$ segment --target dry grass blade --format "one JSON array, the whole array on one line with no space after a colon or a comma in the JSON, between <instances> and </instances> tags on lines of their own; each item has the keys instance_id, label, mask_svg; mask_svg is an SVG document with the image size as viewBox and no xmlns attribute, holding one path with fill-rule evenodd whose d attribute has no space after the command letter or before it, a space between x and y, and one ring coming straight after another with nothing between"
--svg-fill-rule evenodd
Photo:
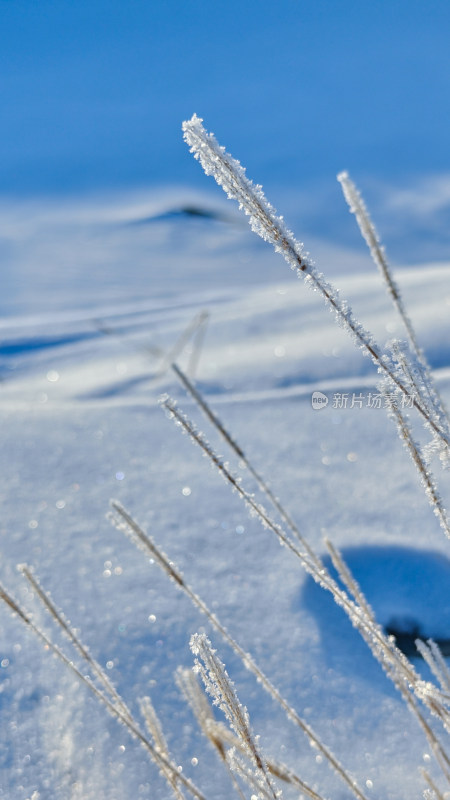
<instances>
[{"instance_id":1,"label":"dry grass blade","mask_svg":"<svg viewBox=\"0 0 450 800\"><path fill-rule=\"evenodd\" d=\"M125 714L105 695L97 688L90 678L84 675L72 661L46 635L43 631L34 624L31 618L5 589L0 584L0 600L4 602L7 607L22 620L31 632L44 644L47 649L57 656L79 681L91 691L100 703L104 705L111 715L125 726L129 733L141 743L160 770L163 767L174 774L196 800L207 800L204 796L191 781L174 769L171 763L160 753L156 749L142 732L134 719Z\"/></svg>"},{"instance_id":2,"label":"dry grass blade","mask_svg":"<svg viewBox=\"0 0 450 800\"><path fill-rule=\"evenodd\" d=\"M196 375L206 335L207 328L210 316L208 311L204 311L199 315L200 321L198 326L192 337L192 351L190 355L187 368L187 372L193 379Z\"/></svg>"},{"instance_id":3,"label":"dry grass blade","mask_svg":"<svg viewBox=\"0 0 450 800\"><path fill-rule=\"evenodd\" d=\"M200 686L196 677L192 670L179 667L176 672L176 682L185 699L191 708L204 734L209 738L209 730L214 728L217 722L206 697Z\"/></svg>"},{"instance_id":4,"label":"dry grass blade","mask_svg":"<svg viewBox=\"0 0 450 800\"><path fill-rule=\"evenodd\" d=\"M256 781L260 787L267 790L269 795L275 800L280 797L280 793L276 791L269 776L269 772L256 744L256 740L251 730L247 710L241 704L224 666L217 656L209 641L205 635L194 634L191 638L190 644L192 652L196 657L196 664L195 669L202 678L206 690L223 712L240 740L246 754L254 764Z\"/></svg>"},{"instance_id":5,"label":"dry grass blade","mask_svg":"<svg viewBox=\"0 0 450 800\"><path fill-rule=\"evenodd\" d=\"M221 421L211 408L201 393L188 378L178 365L174 363L172 369L178 379L220 435L246 467L255 480L258 486L278 513L283 521L295 536L313 560L315 560L320 569L322 565L320 560L310 547L308 543L300 532L296 524L267 484L263 477L253 466L243 450L225 427Z\"/></svg>"},{"instance_id":6,"label":"dry grass blade","mask_svg":"<svg viewBox=\"0 0 450 800\"><path fill-rule=\"evenodd\" d=\"M330 555L333 564L340 578L349 592L354 598L357 603L364 611L367 616L375 625L375 617L373 612L358 584L344 560L339 552L329 539L325 538L324 541Z\"/></svg>"},{"instance_id":7,"label":"dry grass blade","mask_svg":"<svg viewBox=\"0 0 450 800\"><path fill-rule=\"evenodd\" d=\"M134 351L160 358L160 363L156 371L152 374L150 379L152 383L159 381L171 367L173 361L179 357L185 350L190 340L193 341L192 351L189 357L188 371L193 377L197 369L205 337L207 324L210 316L208 311L202 310L194 316L172 346L167 351L159 347L133 345L127 336L100 320L94 320L95 326L99 332L118 339L126 343L128 347Z\"/></svg>"},{"instance_id":8,"label":"dry grass blade","mask_svg":"<svg viewBox=\"0 0 450 800\"><path fill-rule=\"evenodd\" d=\"M411 395L419 397L424 407L427 408L430 417L434 417L448 432L449 418L443 402L436 388L429 368L424 358L419 356L413 357L409 351L406 352L401 346L401 342L396 341L391 344L393 354L395 359L403 373L410 388ZM448 450L446 454L448 458ZM442 449L442 442L440 446Z\"/></svg>"},{"instance_id":9,"label":"dry grass blade","mask_svg":"<svg viewBox=\"0 0 450 800\"><path fill-rule=\"evenodd\" d=\"M432 640L428 640L428 645L435 661L436 665L439 670L441 684L444 691L450 692L450 670L448 667L444 657L437 643Z\"/></svg>"},{"instance_id":10,"label":"dry grass blade","mask_svg":"<svg viewBox=\"0 0 450 800\"><path fill-rule=\"evenodd\" d=\"M447 795L442 794L431 777L427 770L421 767L421 773L425 781L428 785L435 798L438 800L445 800Z\"/></svg>"},{"instance_id":11,"label":"dry grass blade","mask_svg":"<svg viewBox=\"0 0 450 800\"><path fill-rule=\"evenodd\" d=\"M148 730L153 740L156 750L172 763L172 770L168 771L165 767L161 767L161 772L165 777L177 800L184 800L184 796L179 786L179 780L173 775L177 770L176 765L173 764L159 718L153 705L149 697L145 697L140 700L139 705Z\"/></svg>"},{"instance_id":12,"label":"dry grass blade","mask_svg":"<svg viewBox=\"0 0 450 800\"><path fill-rule=\"evenodd\" d=\"M111 501L112 507L118 516L109 515L110 521L120 530L129 535L138 546L153 557L155 561L172 580L181 588L191 601L208 619L213 626L239 657L246 668L255 675L258 681L265 690L283 709L290 720L299 727L355 795L360 800L367 800L364 794L355 781L342 766L313 730L282 696L259 667L251 656L237 643L207 606L185 581L181 574L131 516L118 501Z\"/></svg>"},{"instance_id":13,"label":"dry grass blade","mask_svg":"<svg viewBox=\"0 0 450 800\"><path fill-rule=\"evenodd\" d=\"M50 599L49 595L43 590L39 582L27 565L21 564L18 568L36 593L42 604L61 628L71 643L90 667L112 699L123 714L131 719L131 713L102 668L90 654L88 650L82 643L73 629L69 626L60 610L56 608Z\"/></svg>"},{"instance_id":14,"label":"dry grass blade","mask_svg":"<svg viewBox=\"0 0 450 800\"><path fill-rule=\"evenodd\" d=\"M226 761L226 748L230 747L240 750L244 755L244 748L240 739L222 723L216 720L213 714L205 695L201 690L195 675L191 670L179 669L177 673L177 682L185 698L189 704L205 736L211 743L218 753L222 761ZM313 800L324 800L321 796L303 781L286 765L265 756L265 762L269 771L273 776L286 783L294 786Z\"/></svg>"},{"instance_id":15,"label":"dry grass blade","mask_svg":"<svg viewBox=\"0 0 450 800\"><path fill-rule=\"evenodd\" d=\"M235 775L229 765L225 743L227 735L233 738L233 747L239 740L223 723L219 723L215 718L205 695L202 691L192 670L188 669L178 668L176 675L176 681L185 699L190 706L204 736L208 739L228 774L235 790L241 799L246 800Z\"/></svg>"},{"instance_id":16,"label":"dry grass blade","mask_svg":"<svg viewBox=\"0 0 450 800\"><path fill-rule=\"evenodd\" d=\"M394 675L392 680L402 695L407 705L413 713L422 729L435 758L446 780L450 785L450 759L438 738L418 707L416 697L406 684L397 682ZM441 704L435 701L435 692L430 693L428 688L423 692L423 682L418 682L414 688L415 694L424 701L430 710L443 721Z\"/></svg>"},{"instance_id":17,"label":"dry grass blade","mask_svg":"<svg viewBox=\"0 0 450 800\"><path fill-rule=\"evenodd\" d=\"M400 680L398 670L393 670L389 664L385 664L385 670L402 695L419 722L442 770L447 778L449 777L448 769L449 765L449 760L434 732L425 720L419 709L411 692L406 686L404 681ZM376 624L372 611L353 576L337 550L329 541L325 540L326 544L335 567L344 584L357 600L365 609L369 617ZM444 705L433 695L434 701L434 708L432 709L435 714L438 704L440 707L438 715L443 722L447 712ZM418 644L418 649L422 652ZM416 683L416 688L420 684Z\"/></svg>"},{"instance_id":18,"label":"dry grass blade","mask_svg":"<svg viewBox=\"0 0 450 800\"><path fill-rule=\"evenodd\" d=\"M403 302L400 291L394 279L378 234L361 195L356 186L346 171L337 176L350 210L355 215L360 231L368 246L372 257L386 284L389 294L406 330L412 351L415 355L420 376L420 381L416 381L411 374L411 379L423 406L428 409L430 416L436 415L437 423L441 425L448 435L449 418L443 402L433 382L430 369L423 352L419 346L416 334ZM411 372L405 364L404 370Z\"/></svg>"},{"instance_id":19,"label":"dry grass blade","mask_svg":"<svg viewBox=\"0 0 450 800\"><path fill-rule=\"evenodd\" d=\"M339 173L337 178L341 185L343 193L349 207L350 212L354 214L363 237L368 245L371 255L385 282L389 293L406 329L411 345L417 356L422 356L418 344L416 335L403 303L400 292L393 277L377 232L360 193L346 171Z\"/></svg>"},{"instance_id":20,"label":"dry grass blade","mask_svg":"<svg viewBox=\"0 0 450 800\"><path fill-rule=\"evenodd\" d=\"M227 762L232 773L238 777L242 782L248 786L252 798L258 798L258 800L273 800L273 796L266 787L261 784L248 762L241 758L238 751L231 749L227 751Z\"/></svg>"},{"instance_id":21,"label":"dry grass blade","mask_svg":"<svg viewBox=\"0 0 450 800\"><path fill-rule=\"evenodd\" d=\"M161 364L157 372L154 377L155 380L165 374L170 368L174 360L182 353L190 339L204 327L209 317L208 311L202 311L197 314L194 317L171 348L165 354ZM193 362L195 367L199 357L199 352L197 349L197 355Z\"/></svg>"},{"instance_id":22,"label":"dry grass blade","mask_svg":"<svg viewBox=\"0 0 450 800\"><path fill-rule=\"evenodd\" d=\"M421 479L428 500L433 511L438 519L442 529L450 540L450 521L441 500L434 477L425 462L413 437L410 427L404 414L395 402L391 402L387 393L382 389L389 403L391 413L393 418L397 425L399 435L409 453Z\"/></svg>"},{"instance_id":23,"label":"dry grass blade","mask_svg":"<svg viewBox=\"0 0 450 800\"><path fill-rule=\"evenodd\" d=\"M449 689L449 677L448 670L443 657L437 645L431 640L426 643L420 639L416 639L416 647L430 668L431 671L439 683L445 694Z\"/></svg>"},{"instance_id":24,"label":"dry grass blade","mask_svg":"<svg viewBox=\"0 0 450 800\"><path fill-rule=\"evenodd\" d=\"M168 410L175 421L190 437L193 442L198 445L223 477L232 487L246 504L251 512L257 516L264 527L272 531L281 543L287 547L300 561L305 570L313 577L316 582L331 593L337 604L342 606L355 626L367 641L368 630L372 634L374 641L380 650L401 672L403 677L412 683L419 679L413 667L402 654L386 639L379 626L375 626L370 617L365 614L364 610L354 603L340 587L320 561L320 568L317 567L318 558L311 559L307 553L300 551L296 545L279 525L274 522L262 506L256 502L252 495L244 489L241 482L230 471L227 466L213 450L187 417L179 411L172 399L166 397L162 401L162 405Z\"/></svg>"},{"instance_id":25,"label":"dry grass blade","mask_svg":"<svg viewBox=\"0 0 450 800\"><path fill-rule=\"evenodd\" d=\"M404 395L408 395L408 389L397 376L372 335L356 320L347 304L341 299L337 290L316 271L311 260L304 254L303 247L295 238L284 222L267 200L260 186L256 186L246 177L244 168L217 142L214 136L206 131L202 124L202 120L195 115L190 120L183 123L184 138L195 158L199 160L206 174L212 175L230 198L237 200L240 206L248 216L252 230L262 238L271 243L276 251L280 252L293 270L304 276L311 287L319 292L335 314L338 321L352 336L359 347L370 356L381 374L390 378ZM428 411L417 398L413 398L413 405L448 448L450 446L450 433Z\"/></svg>"}]
</instances>

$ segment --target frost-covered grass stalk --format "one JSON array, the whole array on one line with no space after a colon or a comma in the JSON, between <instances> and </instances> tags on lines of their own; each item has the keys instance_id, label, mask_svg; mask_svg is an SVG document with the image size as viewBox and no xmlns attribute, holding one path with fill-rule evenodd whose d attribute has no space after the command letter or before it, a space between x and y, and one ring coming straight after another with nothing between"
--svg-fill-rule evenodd
<instances>
[{"instance_id":1,"label":"frost-covered grass stalk","mask_svg":"<svg viewBox=\"0 0 450 800\"><path fill-rule=\"evenodd\" d=\"M170 777L169 782L171 786L174 781L181 783L190 794L198 800L207 800L191 780L180 774L177 768L158 747L151 742L142 730L138 722L133 718L128 710L124 711L124 704L121 699L119 705L115 699L117 694L114 689L112 698L107 695L96 684L92 676L85 673L85 669L78 667L74 661L73 656L69 656L50 639L41 628L34 623L31 616L12 596L4 587L0 585L0 599L27 627L41 642L47 650L54 654L84 686L92 692L100 704L104 706L111 716L124 725L129 733L142 744L151 759L165 776ZM44 601L43 605L66 634L66 623L63 615L48 603ZM87 649L78 639L72 630L70 638L78 651L83 657L85 663L92 667L92 662L87 653ZM109 682L105 674L101 681L104 688ZM39 600L43 601L42 593L38 593Z\"/></svg>"},{"instance_id":2,"label":"frost-covered grass stalk","mask_svg":"<svg viewBox=\"0 0 450 800\"><path fill-rule=\"evenodd\" d=\"M348 173L344 171L336 177L340 183L351 213L355 215L360 231L368 246L373 259L379 270L386 284L388 292L405 327L412 347L416 355L422 355L413 326L404 306L399 289L394 279L387 260L384 248L381 243L380 239L361 195Z\"/></svg>"},{"instance_id":3,"label":"frost-covered grass stalk","mask_svg":"<svg viewBox=\"0 0 450 800\"><path fill-rule=\"evenodd\" d=\"M431 375L431 371L422 349L420 348L415 330L407 312L399 289L394 278L378 234L362 197L356 186L346 171L337 176L350 210L355 216L361 233L367 244L374 262L379 270L384 281L389 295L407 334L409 348L397 342L392 343L391 350L398 368L398 377L410 387L411 395L420 398L421 405L427 410L428 414L445 433L448 439L450 435L450 419L446 408ZM444 460L448 460L448 449L440 452Z\"/></svg>"},{"instance_id":4,"label":"frost-covered grass stalk","mask_svg":"<svg viewBox=\"0 0 450 800\"><path fill-rule=\"evenodd\" d=\"M109 516L112 523L132 539L137 546L153 558L163 571L186 595L197 609L205 615L214 629L239 657L245 667L252 673L263 688L284 711L288 719L301 729L318 751L360 800L365 797L354 780L346 771L312 728L284 698L258 665L252 656L241 647L207 605L186 581L177 567L162 551L148 534L139 525L129 512L117 501L111 501L113 512ZM279 528L267 516L267 524L272 524L275 529ZM238 484L235 480L233 485L237 488ZM216 456L217 464L221 461ZM292 549L297 550L294 543ZM314 566L318 575L319 570ZM228 479L224 471L224 477Z\"/></svg>"},{"instance_id":5,"label":"frost-covered grass stalk","mask_svg":"<svg viewBox=\"0 0 450 800\"><path fill-rule=\"evenodd\" d=\"M361 195L346 171L337 175L350 210L355 216L361 233L369 248L371 255L383 278L389 294L407 333L409 344L397 341L389 342L389 347L399 380L407 386L411 396L418 397L429 416L449 437L450 431L450 419L446 408L433 380L430 368L423 352L418 343L417 336L402 299L400 291L395 281L378 234ZM432 440L424 449L415 441L407 415L396 395L396 385L388 377L380 383L379 390L386 398L386 406L397 427L399 436L408 452L417 471L429 502L446 536L450 539L450 520L441 498L436 480L428 464L433 454L437 449L443 466L449 467L449 448L443 448L432 429Z\"/></svg>"},{"instance_id":6,"label":"frost-covered grass stalk","mask_svg":"<svg viewBox=\"0 0 450 800\"><path fill-rule=\"evenodd\" d=\"M431 372L417 341L416 335L403 303L400 292L393 277L377 233L360 194L346 172L338 176L351 211L355 215L362 234L385 281L394 305L404 324L410 343L409 349L396 341L383 351L371 335L354 316L347 303L341 299L337 290L318 273L303 248L266 198L260 185L255 185L247 178L245 170L237 160L232 157L202 125L202 120L195 115L183 124L184 138L207 175L212 175L230 199L235 199L248 217L252 230L271 244L312 287L320 292L334 312L338 321L350 332L358 346L373 359L383 380L381 387L382 393L395 399L387 405L394 406L392 416L417 470L429 501L445 533L449 536L449 521L445 507L441 500L436 480L426 463L436 451L444 467L450 467L450 422L448 414L432 379ZM433 439L422 449L414 440L403 406L403 398L410 398ZM184 381L185 385L211 420L212 413ZM298 537L298 530L288 515L282 519ZM254 475L274 506L270 493L264 489L259 475ZM303 536L299 541L304 545Z\"/></svg>"},{"instance_id":7,"label":"frost-covered grass stalk","mask_svg":"<svg viewBox=\"0 0 450 800\"><path fill-rule=\"evenodd\" d=\"M163 732L162 726L150 697L144 696L139 703L141 713L145 721L146 726L152 738L155 750L165 758L168 762L173 764L169 751L166 739ZM161 773L165 778L177 800L183 800L184 796L180 786L179 776L176 774L178 770L169 769L161 763L160 768Z\"/></svg>"},{"instance_id":8,"label":"frost-covered grass stalk","mask_svg":"<svg viewBox=\"0 0 450 800\"><path fill-rule=\"evenodd\" d=\"M199 407L207 419L248 470L255 480L259 488L279 515L282 520L298 540L303 547L313 559L317 558L307 541L303 536L294 520L272 491L264 478L249 460L241 446L236 441L211 408L204 397L177 364L172 363L172 370L185 389Z\"/></svg>"},{"instance_id":9,"label":"frost-covered grass stalk","mask_svg":"<svg viewBox=\"0 0 450 800\"><path fill-rule=\"evenodd\" d=\"M25 564L18 565L19 570L28 582L40 601L53 619L62 630L65 636L84 660L92 671L93 675L98 679L103 688L124 715L131 719L131 713L114 687L106 673L98 663L91 655L86 647L81 641L74 629L69 625L61 611L57 609L46 592L42 588L39 581L33 573L31 569Z\"/></svg>"},{"instance_id":10,"label":"frost-covered grass stalk","mask_svg":"<svg viewBox=\"0 0 450 800\"><path fill-rule=\"evenodd\" d=\"M203 733L209 741L223 763L228 764L227 760L229 748L233 748L244 754L246 753L246 747L239 737L222 723L216 720L204 693L200 687L193 671L180 668L176 675L177 683L183 695L190 706ZM276 778L295 787L313 800L321 800L321 796L303 781L299 777L294 771L283 764L265 755L265 762L270 773Z\"/></svg>"},{"instance_id":11,"label":"frost-covered grass stalk","mask_svg":"<svg viewBox=\"0 0 450 800\"><path fill-rule=\"evenodd\" d=\"M336 288L326 281L323 275L316 271L312 261L304 251L303 246L286 226L282 217L278 216L273 206L267 201L261 186L253 184L247 177L244 169L238 161L225 151L212 134L206 131L200 118L195 113L190 120L183 123L184 138L195 158L199 160L206 174L212 176L223 189L229 198L237 200L240 207L249 218L249 224L254 232L272 245L277 252L281 253L292 269L304 277L307 283L314 289L319 291L329 306L335 313L337 320L353 337L358 346L371 357L381 374L390 378L403 395L408 396L408 389L396 373L395 367L376 342L372 334L368 332L354 316L347 302L342 300ZM426 408L419 397L415 397L413 401L415 407L437 435L447 449L450 447L450 433Z\"/></svg>"},{"instance_id":12,"label":"frost-covered grass stalk","mask_svg":"<svg viewBox=\"0 0 450 800\"><path fill-rule=\"evenodd\" d=\"M220 707L243 746L245 753L253 764L255 782L274 799L281 797L281 793L276 791L270 778L268 768L260 752L250 726L250 722L247 709L241 705L224 666L218 657L210 642L205 635L194 634L191 638L190 646L195 658L194 670L201 678L208 694L212 697L214 704Z\"/></svg>"}]
</instances>

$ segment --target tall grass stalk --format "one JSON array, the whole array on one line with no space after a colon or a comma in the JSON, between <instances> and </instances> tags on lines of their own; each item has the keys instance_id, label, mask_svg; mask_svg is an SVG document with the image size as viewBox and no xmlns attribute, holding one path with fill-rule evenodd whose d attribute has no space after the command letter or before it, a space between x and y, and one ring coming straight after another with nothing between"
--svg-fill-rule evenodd
<instances>
[{"instance_id":1,"label":"tall grass stalk","mask_svg":"<svg viewBox=\"0 0 450 800\"><path fill-rule=\"evenodd\" d=\"M205 737L209 740L223 762L227 763L226 749L234 748L245 754L246 750L241 739L222 723L216 720L204 694L201 690L195 675L192 670L179 668L176 674L177 683L186 700L190 706ZM324 800L317 792L300 779L296 773L284 764L269 757L265 753L265 762L270 773L276 778L295 787L313 800Z\"/></svg>"},{"instance_id":2,"label":"tall grass stalk","mask_svg":"<svg viewBox=\"0 0 450 800\"><path fill-rule=\"evenodd\" d=\"M140 699L139 706L147 728L152 738L155 748L168 762L173 764L169 751L166 739L164 735L161 723L151 700L147 695ZM176 800L184 800L184 796L179 785L179 778L176 774L179 770L168 770L165 765L161 765L160 770L172 790Z\"/></svg>"},{"instance_id":3,"label":"tall grass stalk","mask_svg":"<svg viewBox=\"0 0 450 800\"><path fill-rule=\"evenodd\" d=\"M74 630L66 621L61 611L54 605L49 596L43 589L40 583L31 570L25 563L17 566L26 579L42 604L56 623L62 630L65 635L87 664L104 688L118 708L125 716L131 719L131 713L114 687L106 673L98 663L91 655Z\"/></svg>"},{"instance_id":4,"label":"tall grass stalk","mask_svg":"<svg viewBox=\"0 0 450 800\"><path fill-rule=\"evenodd\" d=\"M350 212L354 214L361 233L369 249L374 262L378 268L387 287L388 292L402 321L408 336L411 346L417 357L422 358L423 354L418 344L417 337L404 305L401 294L388 263L384 247L382 245L378 234L361 195L359 191L347 172L344 171L338 174L337 178L341 185L343 193L349 207Z\"/></svg>"},{"instance_id":5,"label":"tall grass stalk","mask_svg":"<svg viewBox=\"0 0 450 800\"><path fill-rule=\"evenodd\" d=\"M280 517L312 559L316 561L318 565L322 566L317 556L301 533L297 525L268 485L261 473L255 469L242 448L233 437L203 396L197 389L193 383L176 363L172 363L172 370L182 385L204 414L207 419L234 453L245 466L256 482L259 488L269 501Z\"/></svg>"},{"instance_id":6,"label":"tall grass stalk","mask_svg":"<svg viewBox=\"0 0 450 800\"><path fill-rule=\"evenodd\" d=\"M303 248L268 201L259 185L254 185L246 176L245 171L239 162L226 152L211 133L207 132L202 124L202 120L194 114L190 120L183 123L184 138L195 158L199 160L206 174L214 177L230 199L235 199L248 217L251 229L262 238L271 243L276 251L281 253L292 269L304 277L312 288L320 292L340 323L353 337L359 347L371 357L381 374L390 378L403 395L408 396L408 389L396 374L394 368L373 337L355 318L347 303L341 299L335 287L325 280L324 276L316 271L311 260L305 253ZM413 398L413 405L448 449L450 446L450 435L434 417L418 398Z\"/></svg>"},{"instance_id":7,"label":"tall grass stalk","mask_svg":"<svg viewBox=\"0 0 450 800\"><path fill-rule=\"evenodd\" d=\"M170 774L172 778L179 781L196 800L207 800L197 788L193 782L180 773L176 767L153 745L139 727L139 723L128 713L124 712L96 686L92 679L84 674L76 665L33 621L29 613L25 610L0 583L0 599L26 626L43 645L58 658L81 683L91 691L99 702L105 707L112 717L123 724L130 734L140 742L156 765L166 774ZM83 651L87 651L86 647L82 646Z\"/></svg>"},{"instance_id":8,"label":"tall grass stalk","mask_svg":"<svg viewBox=\"0 0 450 800\"><path fill-rule=\"evenodd\" d=\"M359 191L347 172L341 172L337 177L348 205L350 212L354 214L361 233L367 244L374 262L378 268L386 285L390 297L406 331L411 351L408 359L400 356L398 360L410 381L417 395L428 412L446 432L447 437L450 433L450 421L447 409L433 381L430 368L428 364L423 351L419 346L417 336L404 304L400 290L394 278L379 236L362 197ZM413 355L414 365L410 356Z\"/></svg>"},{"instance_id":9,"label":"tall grass stalk","mask_svg":"<svg viewBox=\"0 0 450 800\"><path fill-rule=\"evenodd\" d=\"M425 491L426 496L432 509L439 521L440 525L448 539L450 539L450 522L447 511L443 504L437 485L436 480L431 470L423 457L417 444L414 440L413 434L411 428L405 415L395 402L393 403L388 401L388 406L390 410L390 414L397 425L399 436L408 452L416 468Z\"/></svg>"},{"instance_id":10,"label":"tall grass stalk","mask_svg":"<svg viewBox=\"0 0 450 800\"><path fill-rule=\"evenodd\" d=\"M170 369L174 361L183 354L191 342L191 350L188 360L187 372L193 379L198 368L210 315L209 311L203 310L194 315L173 344L167 349L155 346L132 345L126 335L116 328L106 324L103 320L97 319L93 321L97 330L106 336L117 338L138 353L142 353L153 358L159 358L159 365L152 375L150 380L151 384L159 382Z\"/></svg>"},{"instance_id":11,"label":"tall grass stalk","mask_svg":"<svg viewBox=\"0 0 450 800\"><path fill-rule=\"evenodd\" d=\"M305 722L293 707L283 697L257 664L251 655L242 648L203 600L193 590L185 580L176 566L160 549L153 540L139 525L132 516L118 501L112 500L111 505L114 513L109 514L110 521L120 530L130 537L134 543L155 561L165 573L187 596L195 607L205 615L213 627L239 657L243 664L256 678L258 682L271 697L284 711L286 715L296 726L300 728L314 746L352 791L359 800L366 800L365 795L354 780L325 745L309 724Z\"/></svg>"},{"instance_id":12,"label":"tall grass stalk","mask_svg":"<svg viewBox=\"0 0 450 800\"><path fill-rule=\"evenodd\" d=\"M256 782L274 800L281 797L281 793L276 791L272 783L267 765L261 754L254 735L251 729L247 709L241 705L233 685L230 680L224 666L213 649L210 642L204 634L194 634L191 638L190 644L191 650L195 657L194 671L200 675L208 694L213 698L213 702L219 706L227 718L232 728L243 745L245 753L253 764Z\"/></svg>"}]
</instances>

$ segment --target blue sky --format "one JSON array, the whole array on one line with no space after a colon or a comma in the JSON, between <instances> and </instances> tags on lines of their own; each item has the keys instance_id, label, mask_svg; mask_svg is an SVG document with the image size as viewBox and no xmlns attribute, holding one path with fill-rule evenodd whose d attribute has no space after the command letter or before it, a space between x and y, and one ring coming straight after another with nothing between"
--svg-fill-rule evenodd
<instances>
[{"instance_id":1,"label":"blue sky","mask_svg":"<svg viewBox=\"0 0 450 800\"><path fill-rule=\"evenodd\" d=\"M4 120L0 131L1 179L4 190L27 192L114 185L197 180L180 139L180 121L196 111L217 134L256 171L286 179L325 175L343 168L404 177L417 171L432 172L447 168L450 113L450 6L449 2L298 0L267 2L179 0L155 1L1 0L1 60L0 81Z\"/></svg>"},{"instance_id":2,"label":"blue sky","mask_svg":"<svg viewBox=\"0 0 450 800\"><path fill-rule=\"evenodd\" d=\"M46 195L173 184L206 187L200 168L187 154L180 132L181 121L195 112L204 118L206 126L248 167L248 174L278 196L276 191L315 186L318 192L344 167L376 193L377 181L408 187L410 181L431 180L449 171L450 75L450 2L406 0L288 0L248 2L244 0L89 0L0 0L0 89L3 117L0 133L0 191L2 195Z\"/></svg>"}]
</instances>

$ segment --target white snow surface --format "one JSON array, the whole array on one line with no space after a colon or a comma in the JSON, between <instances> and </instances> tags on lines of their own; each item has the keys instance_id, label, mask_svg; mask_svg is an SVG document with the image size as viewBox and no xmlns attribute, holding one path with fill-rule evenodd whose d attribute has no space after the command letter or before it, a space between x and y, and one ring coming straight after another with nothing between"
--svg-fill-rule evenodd
<instances>
[{"instance_id":1,"label":"white snow surface","mask_svg":"<svg viewBox=\"0 0 450 800\"><path fill-rule=\"evenodd\" d=\"M159 373L165 356L198 312L210 313L195 380L208 402L293 516L310 544L323 555L325 534L345 554L381 623L418 624L423 635L450 640L450 547L428 505L417 476L384 410L366 406L369 393L375 393L376 372L334 321L321 300L290 272L284 261L248 231L233 207L218 196L169 189L153 195L61 204L1 204L5 286L0 302L0 412L2 424L0 580L65 651L70 651L16 569L17 563L28 563L137 715L139 697L151 695L175 759L209 799L224 800L234 795L229 779L201 735L173 680L177 666L193 664L188 644L192 633L206 631L232 678L265 754L291 765L304 780L334 800L350 794L175 585L106 519L110 498L117 498L153 536L191 585L372 798L421 798L420 765L434 770L428 747L416 723L355 630L329 596L311 582L291 554L258 524L187 437L182 435L157 404L159 395L169 391L241 478L244 486L256 492L253 482L169 372ZM169 798L172 793L140 745L3 605L0 610L0 799L11 800ZM450 404L450 263L398 269L394 274L444 399ZM403 334L376 271L358 241L355 229L355 253L335 252L329 263L318 263L380 343ZM310 402L314 390L327 394L328 407L316 411ZM449 498L448 474L438 474L443 498ZM347 408L333 409L333 397L348 395ZM181 367L189 368L190 347L177 358ZM320 244L319 252L334 253L331 245ZM194 206L208 215L182 212ZM415 666L429 679L422 661Z\"/></svg>"}]
</instances>

